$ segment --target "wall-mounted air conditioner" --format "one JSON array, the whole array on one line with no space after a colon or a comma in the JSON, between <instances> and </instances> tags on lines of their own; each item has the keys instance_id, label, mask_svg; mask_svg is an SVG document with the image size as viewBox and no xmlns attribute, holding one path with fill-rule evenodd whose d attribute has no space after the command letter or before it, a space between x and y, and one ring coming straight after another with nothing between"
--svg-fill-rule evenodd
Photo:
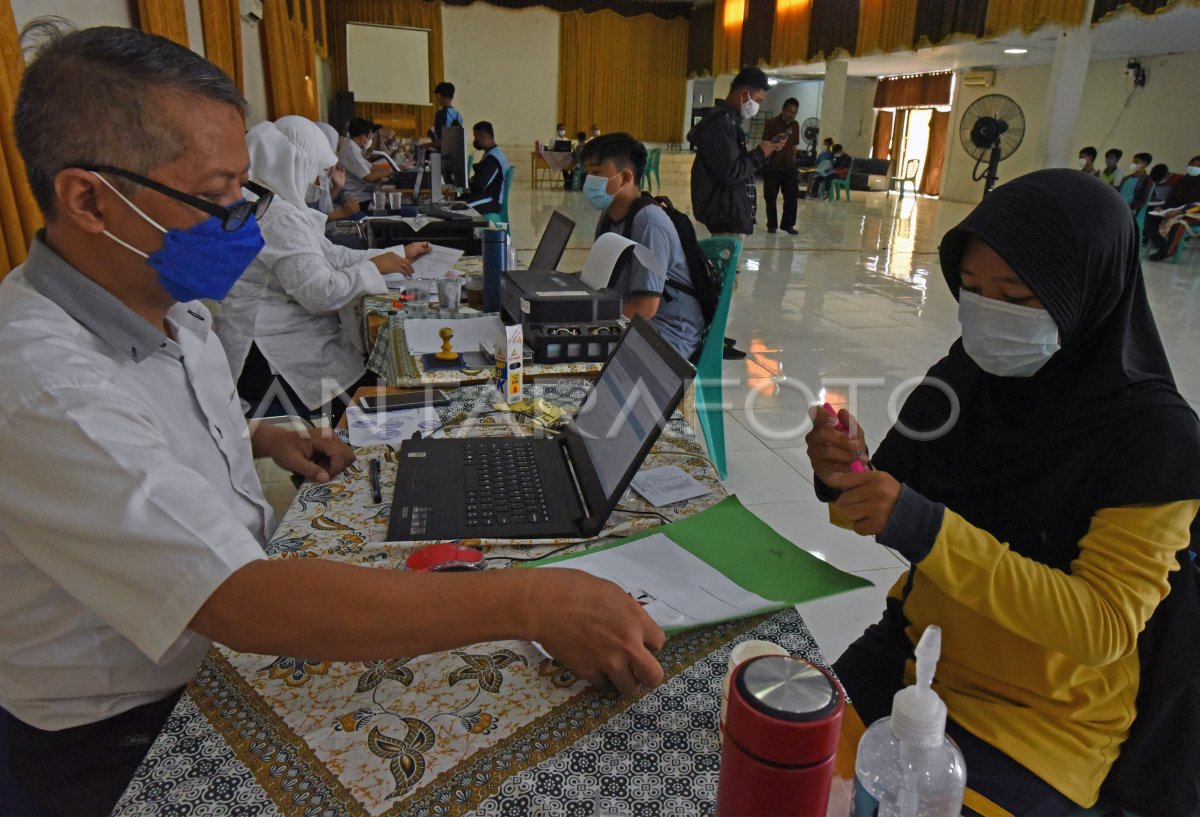
<instances>
[{"instance_id":1,"label":"wall-mounted air conditioner","mask_svg":"<svg viewBox=\"0 0 1200 817\"><path fill-rule=\"evenodd\" d=\"M975 70L965 72L962 77L962 85L966 87L990 87L994 84L995 78L995 70Z\"/></svg>"},{"instance_id":2,"label":"wall-mounted air conditioner","mask_svg":"<svg viewBox=\"0 0 1200 817\"><path fill-rule=\"evenodd\" d=\"M240 0L241 16L252 25L256 25L263 19L263 7L262 0Z\"/></svg>"}]
</instances>

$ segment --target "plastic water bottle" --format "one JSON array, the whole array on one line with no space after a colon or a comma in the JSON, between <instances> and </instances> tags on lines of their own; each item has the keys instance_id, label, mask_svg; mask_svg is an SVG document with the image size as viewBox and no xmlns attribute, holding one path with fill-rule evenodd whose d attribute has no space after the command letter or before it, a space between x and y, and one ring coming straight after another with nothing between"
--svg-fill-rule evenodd
<instances>
[{"instance_id":1,"label":"plastic water bottle","mask_svg":"<svg viewBox=\"0 0 1200 817\"><path fill-rule=\"evenodd\" d=\"M947 707L931 687L940 652L941 634L939 626L930 626L924 632L916 649L916 682L895 695L891 716L875 721L862 737L857 750L855 795L852 817L956 817L960 814L966 782L966 769L962 753L952 739L945 734Z\"/></svg>"}]
</instances>

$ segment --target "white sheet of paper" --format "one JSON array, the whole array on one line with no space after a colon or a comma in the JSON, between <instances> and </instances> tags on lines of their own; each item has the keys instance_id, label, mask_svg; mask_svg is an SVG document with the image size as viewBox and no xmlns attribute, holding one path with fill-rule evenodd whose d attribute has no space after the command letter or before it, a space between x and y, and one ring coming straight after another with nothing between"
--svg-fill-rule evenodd
<instances>
[{"instance_id":1,"label":"white sheet of paper","mask_svg":"<svg viewBox=\"0 0 1200 817\"><path fill-rule=\"evenodd\" d=\"M662 627L692 627L728 620L774 607L777 603L745 590L703 561L682 548L663 533L651 536L594 554L543 566L578 569L616 583L642 604L647 613Z\"/></svg>"},{"instance_id":2,"label":"white sheet of paper","mask_svg":"<svg viewBox=\"0 0 1200 817\"><path fill-rule=\"evenodd\" d=\"M435 245L431 245L431 251L413 261L414 277L419 278L432 279L444 277L454 266L464 254L464 250Z\"/></svg>"},{"instance_id":3,"label":"white sheet of paper","mask_svg":"<svg viewBox=\"0 0 1200 817\"><path fill-rule=\"evenodd\" d=\"M434 407L428 407L387 412L367 412L355 405L349 405L346 411L346 417L350 446L359 447L368 445L385 444L398 447L403 440L411 438L412 434L417 431L427 433L434 430L440 426L440 420Z\"/></svg>"},{"instance_id":4,"label":"white sheet of paper","mask_svg":"<svg viewBox=\"0 0 1200 817\"><path fill-rule=\"evenodd\" d=\"M581 281L596 290L607 286L614 268L626 250L631 246L638 261L646 267L658 274L665 274L664 268L655 255L648 248L617 233L608 232L596 239L580 274Z\"/></svg>"},{"instance_id":5,"label":"white sheet of paper","mask_svg":"<svg viewBox=\"0 0 1200 817\"><path fill-rule=\"evenodd\" d=\"M499 316L492 315L487 317L450 319L422 318L407 319L404 323L405 334L410 353L414 355L440 351L443 342L437 332L448 325L454 332L451 342L453 350L460 352L478 352L482 340L494 345L504 334L504 328Z\"/></svg>"},{"instance_id":6,"label":"white sheet of paper","mask_svg":"<svg viewBox=\"0 0 1200 817\"><path fill-rule=\"evenodd\" d=\"M641 470L636 474L631 483L632 488L655 507L660 507L707 494L712 490L693 478L677 466L662 466L656 468Z\"/></svg>"}]
</instances>

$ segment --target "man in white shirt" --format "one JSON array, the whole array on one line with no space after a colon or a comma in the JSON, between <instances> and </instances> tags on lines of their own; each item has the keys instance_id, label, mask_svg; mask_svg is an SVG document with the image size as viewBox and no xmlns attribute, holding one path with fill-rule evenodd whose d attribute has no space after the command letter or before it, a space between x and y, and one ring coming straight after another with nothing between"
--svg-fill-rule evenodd
<instances>
[{"instance_id":1,"label":"man in white shirt","mask_svg":"<svg viewBox=\"0 0 1200 817\"><path fill-rule=\"evenodd\" d=\"M364 152L379 127L368 120L356 117L348 125L348 138L342 141L338 154L339 161L345 171L345 194L347 201L366 202L370 200L378 182L390 176L394 170L385 161L374 165L366 159Z\"/></svg>"},{"instance_id":2,"label":"man in white shirt","mask_svg":"<svg viewBox=\"0 0 1200 817\"><path fill-rule=\"evenodd\" d=\"M263 187L255 204L244 200L248 163L244 134L244 102L226 75L184 47L131 29L95 28L50 38L24 74L14 117L16 138L35 197L47 220L25 263L0 283L0 457L8 475L0 499L0 693L12 781L39 814L108 814L212 639L242 651L343 660L385 659L503 638L535 639L584 679L612 681L626 692L661 682L662 670L653 655L665 636L633 600L617 586L571 570L494 570L471 575L419 574L357 567L323 560L266 560L262 548L275 522L254 473L253 456L265 456L315 481L328 481L354 460L350 449L333 436L308 436L265 426L246 428L222 350L200 298L220 299L263 244L255 221L271 198ZM398 598L406 599L405 617L378 616Z\"/></svg>"}]
</instances>

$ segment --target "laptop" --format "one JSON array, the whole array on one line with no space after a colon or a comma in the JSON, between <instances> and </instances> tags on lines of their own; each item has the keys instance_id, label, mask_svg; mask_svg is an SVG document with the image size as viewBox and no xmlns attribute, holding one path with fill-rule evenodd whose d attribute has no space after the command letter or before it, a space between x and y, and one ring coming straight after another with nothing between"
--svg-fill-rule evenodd
<instances>
[{"instance_id":1,"label":"laptop","mask_svg":"<svg viewBox=\"0 0 1200 817\"><path fill-rule=\"evenodd\" d=\"M552 152L571 152L573 148L571 140L561 139L556 139L553 143Z\"/></svg>"},{"instance_id":2,"label":"laptop","mask_svg":"<svg viewBox=\"0 0 1200 817\"><path fill-rule=\"evenodd\" d=\"M404 440L401 447L388 532L388 541L445 540L484 538L537 539L560 537L592 537L599 534L667 421L680 402L695 370L639 316L634 318L620 344L609 358L578 412L563 432L552 438L461 438Z\"/></svg>"},{"instance_id":3,"label":"laptop","mask_svg":"<svg viewBox=\"0 0 1200 817\"><path fill-rule=\"evenodd\" d=\"M558 264L573 233L575 222L560 211L554 211L550 218L529 266L530 271L554 271Z\"/></svg>"}]
</instances>

